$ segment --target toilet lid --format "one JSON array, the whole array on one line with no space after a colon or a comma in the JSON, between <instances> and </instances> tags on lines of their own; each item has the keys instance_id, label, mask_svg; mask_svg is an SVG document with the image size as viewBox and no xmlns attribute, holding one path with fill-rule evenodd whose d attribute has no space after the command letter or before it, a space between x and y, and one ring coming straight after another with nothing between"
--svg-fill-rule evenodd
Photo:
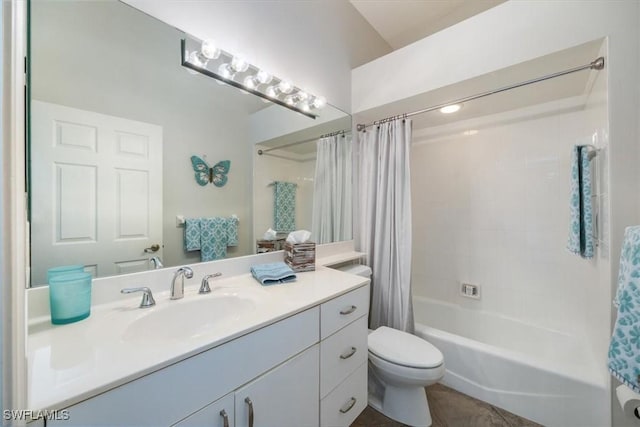
<instances>
[{"instance_id":1,"label":"toilet lid","mask_svg":"<svg viewBox=\"0 0 640 427\"><path fill-rule=\"evenodd\" d=\"M425 340L409 333L382 326L377 329L368 335L368 348L370 352L387 361L398 365L417 368L433 368L439 366L443 363L443 355L437 348Z\"/></svg>"}]
</instances>

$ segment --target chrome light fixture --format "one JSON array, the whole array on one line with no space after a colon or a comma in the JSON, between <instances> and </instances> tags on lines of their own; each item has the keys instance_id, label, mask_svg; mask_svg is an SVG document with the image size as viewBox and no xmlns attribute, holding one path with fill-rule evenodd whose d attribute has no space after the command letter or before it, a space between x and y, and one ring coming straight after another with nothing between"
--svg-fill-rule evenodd
<instances>
[{"instance_id":1,"label":"chrome light fixture","mask_svg":"<svg viewBox=\"0 0 640 427\"><path fill-rule=\"evenodd\" d=\"M249 63L246 59L239 55L234 55L222 50L211 40L200 41L185 38L181 40L181 64L192 74L199 73L218 80L222 84L227 84L314 119L317 118L317 112L326 105L326 99L321 96L313 95L295 86L289 81L283 78L279 78Z\"/></svg>"}]
</instances>

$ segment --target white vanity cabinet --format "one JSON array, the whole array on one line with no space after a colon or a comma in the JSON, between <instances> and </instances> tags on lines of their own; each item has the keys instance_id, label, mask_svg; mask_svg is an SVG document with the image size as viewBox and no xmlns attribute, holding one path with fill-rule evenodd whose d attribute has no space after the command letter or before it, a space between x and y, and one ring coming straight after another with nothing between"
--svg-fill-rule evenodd
<instances>
[{"instance_id":1,"label":"white vanity cabinet","mask_svg":"<svg viewBox=\"0 0 640 427\"><path fill-rule=\"evenodd\" d=\"M369 302L369 286L365 285L340 296L236 338L223 344L157 369L115 387L68 407L69 420L48 420L47 426L145 426L286 427L348 426L367 405L367 317Z\"/></svg>"},{"instance_id":2,"label":"white vanity cabinet","mask_svg":"<svg viewBox=\"0 0 640 427\"><path fill-rule=\"evenodd\" d=\"M319 406L318 388L319 346L315 345L295 357L261 376L234 392L229 394L176 424L175 427L199 427L203 426L220 427L286 427L317 426Z\"/></svg>"},{"instance_id":3,"label":"white vanity cabinet","mask_svg":"<svg viewBox=\"0 0 640 427\"><path fill-rule=\"evenodd\" d=\"M369 305L369 286L364 286L321 305L320 382L320 425L324 427L336 427L349 426L367 405L367 371L368 349L367 340L368 330L367 326Z\"/></svg>"}]
</instances>

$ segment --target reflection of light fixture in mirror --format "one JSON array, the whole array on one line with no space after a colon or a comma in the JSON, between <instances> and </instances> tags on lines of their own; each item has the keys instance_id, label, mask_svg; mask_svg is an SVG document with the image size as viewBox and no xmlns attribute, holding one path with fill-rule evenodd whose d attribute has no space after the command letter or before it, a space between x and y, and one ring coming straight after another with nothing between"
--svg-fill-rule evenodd
<instances>
[{"instance_id":1,"label":"reflection of light fixture in mirror","mask_svg":"<svg viewBox=\"0 0 640 427\"><path fill-rule=\"evenodd\" d=\"M475 129L471 129L463 132L464 135L466 136L470 136L478 134L479 131Z\"/></svg>"},{"instance_id":2,"label":"reflection of light fixture in mirror","mask_svg":"<svg viewBox=\"0 0 640 427\"><path fill-rule=\"evenodd\" d=\"M440 107L440 112L444 114L449 114L454 113L460 110L461 109L461 105L459 104L451 104L453 105L448 105L441 108Z\"/></svg>"},{"instance_id":3,"label":"reflection of light fixture in mirror","mask_svg":"<svg viewBox=\"0 0 640 427\"><path fill-rule=\"evenodd\" d=\"M181 42L181 64L190 71L196 72L216 79L219 84L226 84L234 87L246 93L250 93L270 102L280 105L314 119L317 118L317 113L312 113L311 110L317 110L325 106L326 101L324 97L313 95L297 87L287 80L274 76L268 72L251 64L241 56L231 54L219 48L212 40L198 41L192 38L183 38Z\"/></svg>"}]
</instances>

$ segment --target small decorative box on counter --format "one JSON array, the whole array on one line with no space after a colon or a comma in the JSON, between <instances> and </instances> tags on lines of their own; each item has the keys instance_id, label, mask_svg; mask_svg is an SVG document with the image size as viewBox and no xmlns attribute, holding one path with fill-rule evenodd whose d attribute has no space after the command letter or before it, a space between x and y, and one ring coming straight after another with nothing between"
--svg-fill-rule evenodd
<instances>
[{"instance_id":1,"label":"small decorative box on counter","mask_svg":"<svg viewBox=\"0 0 640 427\"><path fill-rule=\"evenodd\" d=\"M256 241L256 253L263 253L275 251L282 250L284 246L285 239L284 237L278 238L274 240L268 240L260 239Z\"/></svg>"},{"instance_id":2,"label":"small decorative box on counter","mask_svg":"<svg viewBox=\"0 0 640 427\"><path fill-rule=\"evenodd\" d=\"M315 271L315 260L316 244L312 242L301 243L293 244L285 241L284 246L285 262L294 272Z\"/></svg>"}]
</instances>

